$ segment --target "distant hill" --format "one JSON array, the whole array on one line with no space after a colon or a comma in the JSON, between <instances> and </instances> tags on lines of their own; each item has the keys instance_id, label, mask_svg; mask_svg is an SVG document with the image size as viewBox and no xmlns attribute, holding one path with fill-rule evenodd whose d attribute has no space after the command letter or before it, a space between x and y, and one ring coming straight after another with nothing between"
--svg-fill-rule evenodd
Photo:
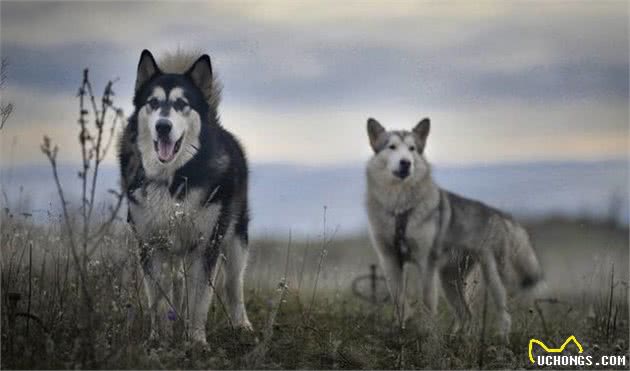
<instances>
[{"instance_id":1,"label":"distant hill","mask_svg":"<svg viewBox=\"0 0 630 371\"><path fill-rule=\"evenodd\" d=\"M618 205L618 221L628 224L628 160L610 160L591 162L547 162L451 167L434 166L434 175L440 185L462 195L479 199L493 206L504 209L519 217L536 218L554 215L600 219L608 218L612 204ZM315 237L323 233L324 205L326 207L327 234L337 229L337 233L344 235L365 231L366 219L363 206L365 183L363 165L351 165L340 167L313 167L293 165L253 164L251 172L251 198L252 234L259 236L280 234L287 235L290 229L294 235ZM46 165L0 169L0 180L11 209L16 210L21 208L33 213L36 220L42 220L46 210L57 209L58 202L53 185L51 171ZM77 204L79 188L76 167L62 166L60 172L62 181L67 188L66 192ZM104 166L101 171L102 176L99 188L100 200L106 200L105 190L117 187L118 171L115 166Z\"/></svg>"}]
</instances>

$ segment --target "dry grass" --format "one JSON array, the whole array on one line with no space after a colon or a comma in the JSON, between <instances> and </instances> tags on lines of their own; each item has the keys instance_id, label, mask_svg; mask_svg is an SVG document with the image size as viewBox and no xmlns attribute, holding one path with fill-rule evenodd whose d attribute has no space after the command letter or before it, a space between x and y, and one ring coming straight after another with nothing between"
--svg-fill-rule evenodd
<instances>
[{"instance_id":1,"label":"dry grass","mask_svg":"<svg viewBox=\"0 0 630 371\"><path fill-rule=\"evenodd\" d=\"M208 335L211 351L198 349L183 340L166 342L157 347L147 346L148 319L133 235L121 225L105 238L89 262L88 290L94 299L93 328L90 334L83 334L80 284L60 221L54 218L47 225L34 225L23 217L5 215L1 236L2 258L2 368L81 368L86 361L81 353L80 339L86 335L92 338L96 356L94 368L312 368L477 368L482 353L483 368L513 368L530 367L527 358L527 343L531 337L546 339L551 344L561 343L568 335L576 335L589 354L626 354L628 341L627 280L625 276L612 276L612 269L601 273L609 279L596 291L590 281L573 282L576 288L574 295L561 291L556 302L540 302L542 316L532 307L516 307L510 345L506 347L495 342L490 327L483 349L479 346L479 326L468 336L450 336L447 331L453 318L442 302L437 321L426 322L419 313L403 332L395 324L389 303L375 305L354 296L349 286L355 277L368 272L373 255L365 238L291 243L287 250L287 241L254 241L246 291L248 313L257 331L253 334L234 333L216 299L209 315ZM627 231L609 230L605 234L600 226L581 226L577 224L570 230L565 223L552 230L565 228L568 241L585 228L607 235L606 241L614 240ZM532 227L534 236L551 227L548 223ZM14 309L10 309L12 293L21 295ZM538 238L539 250L552 249ZM322 247L326 252L326 258L320 266ZM312 292L318 279L317 296ZM493 323L491 312L487 323Z\"/></svg>"},{"instance_id":2,"label":"dry grass","mask_svg":"<svg viewBox=\"0 0 630 371\"><path fill-rule=\"evenodd\" d=\"M526 354L529 338L543 338L549 344L560 344L570 335L576 335L589 355L628 354L628 230L590 223L569 221L548 221L531 225L532 234L548 278L552 296L534 306L513 302L513 329L509 345L497 343L492 334L493 312L483 322L477 313L471 334L452 336L447 332L453 318L443 302L436 318L429 320L418 313L405 330L396 325L390 303L364 301L351 289L356 278L368 274L376 259L365 236L342 239L327 230L311 241L292 241L287 237L252 241L250 265L246 280L246 303L250 319L257 330L254 334L236 332L230 325L220 300L214 300L209 316L207 334L211 349L199 348L182 337L166 339L160 344L148 344L149 324L137 253L137 243L126 225L115 218L123 196L114 192L117 199L109 211L99 214L94 204L100 161L104 158L114 133L115 121L108 120L107 110L120 117L112 102L111 82L106 87L99 107L85 71L80 91L80 136L82 167L79 172L82 191L80 206L68 204L57 180L62 215L50 212L46 223L33 223L27 210L13 210L5 199L0 236L2 339L0 368L34 369L106 368L113 369L298 369L531 368ZM46 139L41 149L50 161L56 180L56 147ZM387 298L382 281L376 281L374 291L363 297ZM364 291L371 286L357 284L355 290Z\"/></svg>"}]
</instances>

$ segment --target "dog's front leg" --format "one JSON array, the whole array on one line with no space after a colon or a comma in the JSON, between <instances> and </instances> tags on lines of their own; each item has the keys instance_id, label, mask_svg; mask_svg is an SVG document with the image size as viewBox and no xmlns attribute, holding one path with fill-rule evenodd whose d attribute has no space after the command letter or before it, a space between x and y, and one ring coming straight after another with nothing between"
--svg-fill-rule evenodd
<instances>
[{"instance_id":1,"label":"dog's front leg","mask_svg":"<svg viewBox=\"0 0 630 371\"><path fill-rule=\"evenodd\" d=\"M144 275L144 284L149 303L149 308L151 324L150 340L155 341L159 340L160 336L170 337L172 334L173 319L169 312L174 310L172 298L172 277L171 264L167 253L156 248L145 247L148 251L145 252L142 264Z\"/></svg>"},{"instance_id":2,"label":"dog's front leg","mask_svg":"<svg viewBox=\"0 0 630 371\"><path fill-rule=\"evenodd\" d=\"M225 278L224 282L227 306L230 313L231 321L236 328L240 328L250 331L254 331L248 318L245 307L243 291L243 282L248 253L246 244L240 236L234 236L232 239L224 241L226 255Z\"/></svg>"},{"instance_id":3,"label":"dog's front leg","mask_svg":"<svg viewBox=\"0 0 630 371\"><path fill-rule=\"evenodd\" d=\"M494 300L499 321L498 325L499 335L506 344L509 340L509 336L511 325L511 317L508 311L507 304L507 293L499 272L496 259L492 251L485 250L481 254L480 262L485 283Z\"/></svg>"},{"instance_id":4,"label":"dog's front leg","mask_svg":"<svg viewBox=\"0 0 630 371\"><path fill-rule=\"evenodd\" d=\"M393 250L381 245L383 248L378 249L381 264L391 296L393 300L396 314L402 328L405 328L406 321L412 314L412 309L406 298L405 264Z\"/></svg>"},{"instance_id":5,"label":"dog's front leg","mask_svg":"<svg viewBox=\"0 0 630 371\"><path fill-rule=\"evenodd\" d=\"M192 340L203 344L207 344L206 333L206 327L208 312L211 301L211 294L212 286L210 282L212 275L212 270L206 255L199 246L186 257L184 265L184 283L187 306L185 314L186 330Z\"/></svg>"},{"instance_id":6,"label":"dog's front leg","mask_svg":"<svg viewBox=\"0 0 630 371\"><path fill-rule=\"evenodd\" d=\"M437 312L438 295L437 284L437 270L436 261L430 257L428 257L428 262L419 265L420 276L422 280L421 287L421 295L423 302L427 309L430 315L434 316Z\"/></svg>"}]
</instances>

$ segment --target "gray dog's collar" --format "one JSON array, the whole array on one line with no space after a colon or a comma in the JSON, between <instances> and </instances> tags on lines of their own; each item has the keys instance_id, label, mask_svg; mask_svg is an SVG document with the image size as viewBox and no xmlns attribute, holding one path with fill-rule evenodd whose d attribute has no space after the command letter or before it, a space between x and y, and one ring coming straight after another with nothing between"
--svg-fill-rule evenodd
<instances>
[{"instance_id":1,"label":"gray dog's collar","mask_svg":"<svg viewBox=\"0 0 630 371\"><path fill-rule=\"evenodd\" d=\"M409 249L406 237L406 231L410 216L416 207L412 207L401 212L391 212L395 219L394 248L399 257L399 261L402 262L408 260L409 256ZM437 212L439 213L438 229L430 249L431 252L437 252L437 251L442 243L446 224L444 218L444 208L447 201L446 196L443 191L440 191L440 196L438 205L429 212L422 220L421 224L423 224Z\"/></svg>"}]
</instances>

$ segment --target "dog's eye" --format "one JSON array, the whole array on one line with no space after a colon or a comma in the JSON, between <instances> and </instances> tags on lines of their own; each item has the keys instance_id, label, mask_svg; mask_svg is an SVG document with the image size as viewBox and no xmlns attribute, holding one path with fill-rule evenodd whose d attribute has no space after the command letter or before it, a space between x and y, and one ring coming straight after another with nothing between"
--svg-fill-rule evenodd
<instances>
[{"instance_id":1,"label":"dog's eye","mask_svg":"<svg viewBox=\"0 0 630 371\"><path fill-rule=\"evenodd\" d=\"M388 147L390 150L395 150L396 149L396 145L393 145L393 144Z\"/></svg>"},{"instance_id":2,"label":"dog's eye","mask_svg":"<svg viewBox=\"0 0 630 371\"><path fill-rule=\"evenodd\" d=\"M180 111L182 110L188 105L187 102L180 98L179 98L174 102L173 106L175 110Z\"/></svg>"},{"instance_id":3,"label":"dog's eye","mask_svg":"<svg viewBox=\"0 0 630 371\"><path fill-rule=\"evenodd\" d=\"M151 108L151 109L155 110L159 108L159 103L158 99L154 97L155 98L152 98L147 102Z\"/></svg>"},{"instance_id":4,"label":"dog's eye","mask_svg":"<svg viewBox=\"0 0 630 371\"><path fill-rule=\"evenodd\" d=\"M411 152L415 151L416 148L414 146L410 146L409 149Z\"/></svg>"}]
</instances>

